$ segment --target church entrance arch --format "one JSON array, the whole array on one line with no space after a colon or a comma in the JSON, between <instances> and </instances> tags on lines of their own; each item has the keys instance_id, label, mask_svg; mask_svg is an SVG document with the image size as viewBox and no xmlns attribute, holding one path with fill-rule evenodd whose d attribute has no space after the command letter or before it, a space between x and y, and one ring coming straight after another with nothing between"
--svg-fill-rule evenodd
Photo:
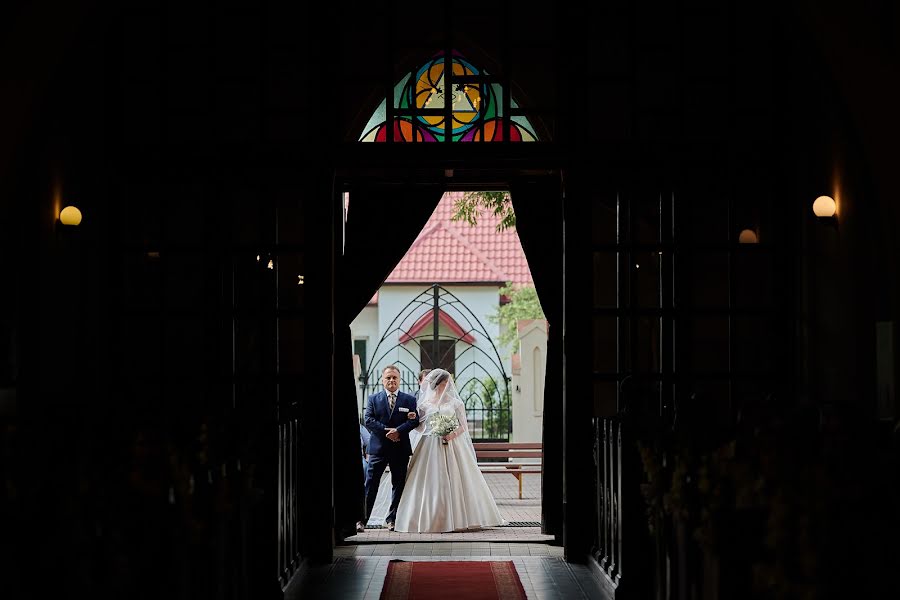
<instances>
[{"instance_id":1,"label":"church entrance arch","mask_svg":"<svg viewBox=\"0 0 900 600\"><path fill-rule=\"evenodd\" d=\"M360 387L364 398L381 389L380 377L382 369L389 364L396 364L401 370L401 390L413 394L418 390L417 373L424 368L443 368L453 373L466 408L472 435L476 441L509 441L512 430L510 376L491 334L472 310L453 293L436 282L422 291L403 307L393 318L374 349L368 370L360 377Z\"/></svg>"}]
</instances>

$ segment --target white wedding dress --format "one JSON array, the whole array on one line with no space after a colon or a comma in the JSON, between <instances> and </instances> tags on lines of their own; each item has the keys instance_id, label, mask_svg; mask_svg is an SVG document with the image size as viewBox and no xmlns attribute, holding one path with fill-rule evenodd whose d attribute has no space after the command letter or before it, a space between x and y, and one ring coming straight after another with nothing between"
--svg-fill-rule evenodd
<instances>
[{"instance_id":1,"label":"white wedding dress","mask_svg":"<svg viewBox=\"0 0 900 600\"><path fill-rule=\"evenodd\" d=\"M422 403L419 407L422 422L417 429L421 435L410 462L405 486L396 515L395 531L412 533L462 531L502 525L503 520L489 488L477 465L474 449L468 430L464 406L453 387L453 394L444 394L436 401ZM442 444L442 438L432 433L428 417L436 412L456 416L460 425L446 444Z\"/></svg>"}]
</instances>

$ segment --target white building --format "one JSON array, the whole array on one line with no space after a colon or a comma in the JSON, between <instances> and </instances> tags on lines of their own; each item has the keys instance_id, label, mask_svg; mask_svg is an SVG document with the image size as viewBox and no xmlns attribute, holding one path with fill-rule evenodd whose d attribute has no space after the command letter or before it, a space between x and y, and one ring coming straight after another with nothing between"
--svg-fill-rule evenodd
<instances>
[{"instance_id":1,"label":"white building","mask_svg":"<svg viewBox=\"0 0 900 600\"><path fill-rule=\"evenodd\" d=\"M523 250L515 230L496 231L498 218L489 214L481 215L477 226L451 220L456 193L447 193L407 253L369 303L351 325L355 353L359 356L361 374L370 373L368 387L359 386L358 400L361 410L366 394L380 389L380 370L389 363L400 366L403 377L402 389L414 392L417 388L416 375L422 367L440 366L454 373L469 407L469 417L475 428L492 423L493 430L480 432L487 438L496 433L498 415L491 411L491 395L496 401L507 389L514 400L511 387L512 365L509 348L496 347L500 327L489 320L503 300L499 290L509 282L519 285L533 285ZM433 310L436 292L438 307L438 341L435 347ZM489 389L496 384L499 393Z\"/></svg>"}]
</instances>

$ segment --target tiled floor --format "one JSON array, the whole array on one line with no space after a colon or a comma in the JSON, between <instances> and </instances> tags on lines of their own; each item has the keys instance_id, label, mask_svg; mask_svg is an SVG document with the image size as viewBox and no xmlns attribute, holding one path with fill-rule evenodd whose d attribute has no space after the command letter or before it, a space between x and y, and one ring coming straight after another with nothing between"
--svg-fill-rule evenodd
<instances>
[{"instance_id":1,"label":"tiled floor","mask_svg":"<svg viewBox=\"0 0 900 600\"><path fill-rule=\"evenodd\" d=\"M369 529L346 540L344 544L335 548L335 560L331 564L303 568L285 591L285 600L316 599L379 600L389 562L393 560L419 561L476 560L512 560L529 599L551 600L605 599L600 583L587 566L564 562L562 547L553 545L553 536L541 534L539 526L524 527L499 527L470 532L414 534L391 532L386 529ZM508 474L487 474L486 479L504 519L508 521L540 523L541 517L541 476L525 476L522 500L518 496L518 481ZM382 525L390 497L390 477L386 474L379 489L379 495L368 525ZM464 600L479 600L473 596Z\"/></svg>"},{"instance_id":2,"label":"tiled floor","mask_svg":"<svg viewBox=\"0 0 900 600\"><path fill-rule=\"evenodd\" d=\"M379 600L389 562L393 560L418 561L497 560L512 560L529 600L576 600L583 599L606 600L600 584L587 566L567 563L559 555L561 548L551 546L549 554L531 555L533 544L498 544L506 548L493 548L494 544L486 544L478 549L475 542L462 544L423 544L417 553L411 547L419 544L378 545L382 550L377 555L365 556L354 555L337 557L333 564L304 570L285 591L285 600L315 599L354 600ZM468 596L465 600L479 600L473 596Z\"/></svg>"}]
</instances>

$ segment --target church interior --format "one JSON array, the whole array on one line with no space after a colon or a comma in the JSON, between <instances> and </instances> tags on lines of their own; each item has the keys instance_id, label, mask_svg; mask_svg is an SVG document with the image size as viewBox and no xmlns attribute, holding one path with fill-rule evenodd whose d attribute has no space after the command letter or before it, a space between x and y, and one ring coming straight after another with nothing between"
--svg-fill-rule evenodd
<instances>
[{"instance_id":1,"label":"church interior","mask_svg":"<svg viewBox=\"0 0 900 600\"><path fill-rule=\"evenodd\" d=\"M900 132L900 10L889 0L822 4L809 0L736 4L697 0L673 3L609 2L355 3L18 0L0 8L3 71L0 118L0 411L4 512L0 589L22 599L70 593L96 598L277 599L307 569L335 561L335 550L352 539L363 507L349 325L396 265L446 191L509 190L522 244L549 324L544 404L541 527L571 564L589 565L611 599L900 598L900 407L896 392L900 204L895 190ZM428 137L411 124L453 117L452 108L401 108L394 87L428 60L454 66L458 55L479 70L454 74L460 87L496 90L497 128L480 127L471 138ZM385 124L377 141L362 140L375 113Z\"/></svg>"}]
</instances>

